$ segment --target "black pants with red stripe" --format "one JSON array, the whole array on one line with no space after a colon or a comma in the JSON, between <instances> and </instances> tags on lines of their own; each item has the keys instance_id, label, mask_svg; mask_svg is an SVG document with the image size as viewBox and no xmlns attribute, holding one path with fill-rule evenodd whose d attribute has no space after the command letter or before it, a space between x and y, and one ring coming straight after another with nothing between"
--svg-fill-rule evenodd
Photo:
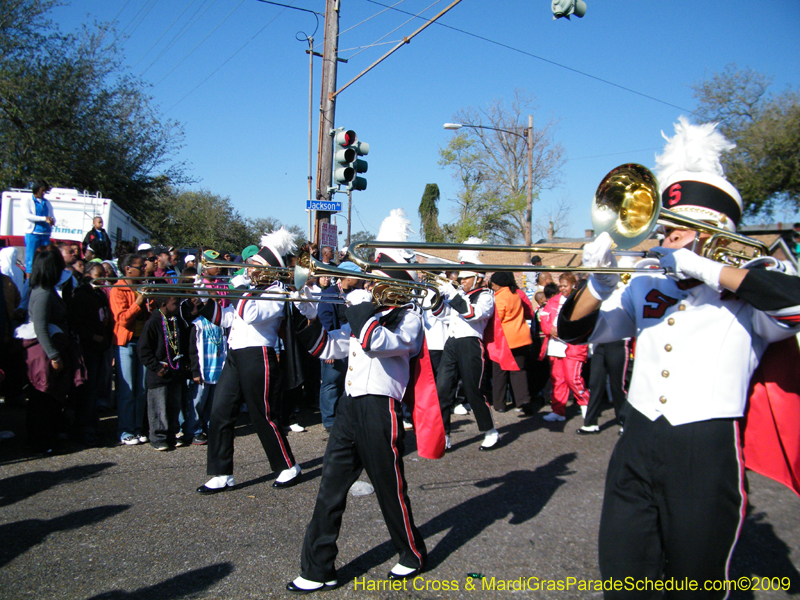
<instances>
[{"instance_id":1,"label":"black pants with red stripe","mask_svg":"<svg viewBox=\"0 0 800 600\"><path fill-rule=\"evenodd\" d=\"M324 457L321 480L313 516L306 530L301 558L301 576L313 581L324 582L336 580L335 561L338 551L336 542L338 538L349 489L364 469L368 474L393 543L399 553L399 564L412 568L422 567L426 557L426 549L422 537L414 523L408 496L403 464L404 442L401 403L386 396L367 395L355 397L345 395L340 399L336 416Z\"/></svg>"},{"instance_id":2,"label":"black pants with red stripe","mask_svg":"<svg viewBox=\"0 0 800 600\"><path fill-rule=\"evenodd\" d=\"M719 419L673 426L662 416L653 422L632 407L626 419L625 429L612 454L607 475L599 535L599 560L602 579L624 580L630 576L634 589L604 592L605 598L724 598L725 591L704 591L704 582L720 582L727 578L728 567L744 516L746 501L736 419ZM635 590L636 582L661 580L674 578L680 587L686 578L698 581L698 591L657 593L651 588Z\"/></svg>"},{"instance_id":3,"label":"black pants with red stripe","mask_svg":"<svg viewBox=\"0 0 800 600\"><path fill-rule=\"evenodd\" d=\"M281 428L279 410L281 389L281 374L275 351L266 347L251 347L229 351L216 389L210 417L207 452L207 474L211 476L233 475L233 463L235 428L240 402L244 398L252 422L269 461L272 470L277 472L295 466L295 460L285 434Z\"/></svg>"},{"instance_id":4,"label":"black pants with red stripe","mask_svg":"<svg viewBox=\"0 0 800 600\"><path fill-rule=\"evenodd\" d=\"M448 338L445 344L437 376L437 390L446 434L450 434L450 420L459 378L461 379L465 398L471 407L480 431L484 432L494 428L491 412L485 396L481 389L484 367L483 344L478 337L466 337L464 338Z\"/></svg>"}]
</instances>

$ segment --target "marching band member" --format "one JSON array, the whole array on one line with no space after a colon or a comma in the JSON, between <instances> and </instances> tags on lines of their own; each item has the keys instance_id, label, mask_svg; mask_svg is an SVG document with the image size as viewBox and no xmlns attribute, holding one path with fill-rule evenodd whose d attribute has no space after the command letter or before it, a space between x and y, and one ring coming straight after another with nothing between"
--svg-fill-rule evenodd
<instances>
[{"instance_id":1,"label":"marching band member","mask_svg":"<svg viewBox=\"0 0 800 600\"><path fill-rule=\"evenodd\" d=\"M569 299L561 311L559 330L563 339L600 343L636 336L637 352L628 399L632 409L609 462L598 544L602 578L658 581L667 578L703 582L728 580L728 566L745 516L746 503L738 424L745 411L749 380L768 344L800 332L800 280L773 269L756 268L752 260L739 269L705 258L691 248L697 234L701 245L710 234L669 227L662 246L656 249L661 267L670 269L669 275L638 275L623 290L616 290L617 275L596 272L583 290ZM692 126L682 117L662 156L657 157L662 203L671 210L734 231L743 211L740 193L723 177L718 153L733 147L711 124ZM585 247L582 259L588 268L616 265L607 233ZM607 591L606 597L652 597L653 592ZM728 592L696 591L692 597L723 598Z\"/></svg>"},{"instance_id":2,"label":"marching band member","mask_svg":"<svg viewBox=\"0 0 800 600\"><path fill-rule=\"evenodd\" d=\"M317 320L298 335L311 353L320 358L348 358L345 395L341 398L324 457L322 475L314 512L306 531L301 557L301 576L286 585L290 592L305 593L337 586L335 563L339 531L348 491L365 469L372 483L392 541L399 553L399 560L387 576L391 579L403 579L416 576L424 567L426 552L424 541L413 520L403 466L404 440L403 416L400 402L422 379L411 358L425 353L421 309L412 303L397 308L376 307L365 290L354 290L347 295L346 324L339 330L327 332ZM428 458L440 458L444 452L444 439L432 373L427 371L429 393L417 394L414 410L419 455ZM434 419L426 424L417 421L418 408ZM423 437L423 425L430 431L432 437Z\"/></svg>"},{"instance_id":3,"label":"marching band member","mask_svg":"<svg viewBox=\"0 0 800 600\"><path fill-rule=\"evenodd\" d=\"M492 291L479 285L484 277L475 271L463 270L458 273L462 288L458 291L450 284L443 284L440 289L445 298L442 309L448 312L448 333L438 371L437 388L446 434L446 447L450 449L450 422L459 376L462 381L465 397L473 411L480 431L486 433L479 450L492 450L500 437L495 427L489 406L481 390L481 382L484 370L484 347L482 339L487 322L494 312L494 301ZM482 264L478 259L478 252L461 250L457 259L468 269L469 264ZM482 240L470 237L465 244L481 244Z\"/></svg>"},{"instance_id":4,"label":"marching band member","mask_svg":"<svg viewBox=\"0 0 800 600\"><path fill-rule=\"evenodd\" d=\"M273 471L279 472L272 487L283 488L296 484L301 470L294 457L287 438L280 424L280 395L282 391L282 375L276 355L280 343L278 331L284 317L286 302L274 300L253 300L246 298L221 308L216 302L207 304L204 314L212 323L230 329L228 344L229 351L217 387L211 413L208 440L207 473L212 478L196 490L205 496L234 488L233 464L235 425L241 400L244 399L254 426ZM295 250L293 234L283 228L261 238L262 248L248 259L246 264L285 267L284 257ZM251 284L248 289L265 289L283 292L285 288L278 280L267 287ZM253 280L258 269L250 268L249 276Z\"/></svg>"}]
</instances>

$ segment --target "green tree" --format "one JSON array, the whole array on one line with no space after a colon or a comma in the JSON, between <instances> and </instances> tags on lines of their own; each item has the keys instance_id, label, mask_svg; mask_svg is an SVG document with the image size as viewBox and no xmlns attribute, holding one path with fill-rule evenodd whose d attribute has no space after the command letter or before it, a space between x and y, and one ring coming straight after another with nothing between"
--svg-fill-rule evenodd
<instances>
[{"instance_id":1,"label":"green tree","mask_svg":"<svg viewBox=\"0 0 800 600\"><path fill-rule=\"evenodd\" d=\"M351 235L351 245L356 243L363 242L372 241L376 239L376 235L365 230L361 230ZM359 252L359 257L364 260L371 261L374 259L374 250L363 250Z\"/></svg>"},{"instance_id":2,"label":"green tree","mask_svg":"<svg viewBox=\"0 0 800 600\"><path fill-rule=\"evenodd\" d=\"M485 109L468 108L458 111L453 119L464 126L445 148L440 150L440 166L452 169L454 179L460 184L456 201L457 221L449 226L441 226L448 235L455 235L459 242L463 236L475 235L497 242L513 242L523 238L526 234L528 144L527 139L527 115L534 111L532 97L517 89L509 106L502 100L496 100ZM560 170L564 162L562 145L552 140L557 123L551 121L533 128L532 173L532 202L537 198L541 190L551 188L559 184Z\"/></svg>"},{"instance_id":3,"label":"green tree","mask_svg":"<svg viewBox=\"0 0 800 600\"><path fill-rule=\"evenodd\" d=\"M771 79L750 69L740 69L731 63L720 73L715 73L710 79L695 83L692 87L699 106L696 113L702 121L718 121L720 130L729 140L736 143L736 148L721 157L726 176L741 193L746 217L770 217L777 208L800 210L800 94L789 89L775 96L768 94Z\"/></svg>"},{"instance_id":4,"label":"green tree","mask_svg":"<svg viewBox=\"0 0 800 600\"><path fill-rule=\"evenodd\" d=\"M252 241L251 231L245 219L234 209L230 198L217 195L205 190L196 191L176 190L170 187L157 199L157 205L148 211L144 223L153 233L153 241L160 244L182 247L201 247L238 252Z\"/></svg>"},{"instance_id":5,"label":"green tree","mask_svg":"<svg viewBox=\"0 0 800 600\"><path fill-rule=\"evenodd\" d=\"M426 186L421 200L418 212L421 220L424 242L443 242L444 238L438 222L438 217L439 213L438 204L440 197L440 192L437 184L426 184Z\"/></svg>"},{"instance_id":6,"label":"green tree","mask_svg":"<svg viewBox=\"0 0 800 600\"><path fill-rule=\"evenodd\" d=\"M44 178L52 185L98 191L141 220L167 185L185 183L184 165L171 162L181 145L182 132L178 122L164 120L148 95L142 82L125 73L121 65L121 53L112 40L113 33L107 25L87 27L75 35L62 34L47 20L47 12L57 3L47 0L3 0L0 4L0 128L0 186L26 187L35 179Z\"/></svg>"}]
</instances>

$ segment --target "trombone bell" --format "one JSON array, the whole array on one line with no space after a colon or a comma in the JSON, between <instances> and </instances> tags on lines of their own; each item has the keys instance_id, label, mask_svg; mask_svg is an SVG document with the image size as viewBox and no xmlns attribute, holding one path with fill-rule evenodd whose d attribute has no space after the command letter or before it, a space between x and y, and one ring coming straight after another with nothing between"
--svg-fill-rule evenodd
<instances>
[{"instance_id":1,"label":"trombone bell","mask_svg":"<svg viewBox=\"0 0 800 600\"><path fill-rule=\"evenodd\" d=\"M660 198L656 178L650 170L638 164L624 164L610 171L601 182L595 194L591 210L592 224L597 233L607 232L620 249L630 249L645 240L655 228L660 212Z\"/></svg>"}]
</instances>

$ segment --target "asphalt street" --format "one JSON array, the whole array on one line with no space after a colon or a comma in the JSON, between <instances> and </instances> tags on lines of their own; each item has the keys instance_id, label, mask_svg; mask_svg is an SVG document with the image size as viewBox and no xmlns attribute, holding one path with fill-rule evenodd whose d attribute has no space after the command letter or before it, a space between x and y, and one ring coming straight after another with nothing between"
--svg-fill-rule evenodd
<instances>
[{"instance_id":1,"label":"asphalt street","mask_svg":"<svg viewBox=\"0 0 800 600\"><path fill-rule=\"evenodd\" d=\"M310 414L308 432L288 434L293 450L303 468L302 483L291 489L274 490L268 464L246 415L241 417L236 437L235 490L208 497L199 496L194 489L205 481L205 446L192 446L164 453L145 446L112 446L115 417L105 417L102 424L110 444L89 450L66 442L55 456L30 456L25 447L22 408L0 405L0 429L15 429L17 437L0 444L0 599L245 599L291 597L284 585L299 574L299 556L304 530L313 509L327 437L316 416ZM438 462L417 457L413 433L406 437L405 468L415 520L425 538L429 556L427 572L404 590L381 589L396 558L374 496L349 497L339 544L339 587L323 593L325 598L514 598L601 598L601 592L580 590L580 583L599 579L596 543L606 464L619 434L610 407L602 414L602 434L586 437L574 435L581 422L576 406L569 406L566 424L548 424L538 415L526 417L514 411L495 415L502 440L494 452L477 452L481 438L472 416L454 416L453 450ZM790 582L789 590L736 592L732 598L789 598L800 594L800 498L782 486L751 472L748 516L733 559L731 579L748 578L758 587ZM547 581L563 582L564 591L535 590ZM521 580L529 590L513 592Z\"/></svg>"}]
</instances>

